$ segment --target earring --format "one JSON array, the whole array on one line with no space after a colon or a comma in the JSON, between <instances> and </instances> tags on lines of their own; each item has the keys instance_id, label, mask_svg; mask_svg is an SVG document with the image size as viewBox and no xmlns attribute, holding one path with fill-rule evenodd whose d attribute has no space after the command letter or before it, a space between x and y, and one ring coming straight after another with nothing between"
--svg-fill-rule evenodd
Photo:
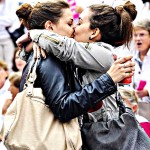
<instances>
[{"instance_id":1,"label":"earring","mask_svg":"<svg viewBox=\"0 0 150 150\"><path fill-rule=\"evenodd\" d=\"M53 30L53 29L49 24L48 28L51 30Z\"/></svg>"},{"instance_id":2,"label":"earring","mask_svg":"<svg viewBox=\"0 0 150 150\"><path fill-rule=\"evenodd\" d=\"M92 40L91 36L90 35L89 40Z\"/></svg>"}]
</instances>

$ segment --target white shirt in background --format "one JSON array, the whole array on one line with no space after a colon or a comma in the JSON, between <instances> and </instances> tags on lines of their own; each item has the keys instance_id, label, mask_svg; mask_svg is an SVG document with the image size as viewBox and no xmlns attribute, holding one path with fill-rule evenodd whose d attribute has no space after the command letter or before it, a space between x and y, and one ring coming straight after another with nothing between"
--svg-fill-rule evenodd
<instances>
[{"instance_id":1,"label":"white shirt in background","mask_svg":"<svg viewBox=\"0 0 150 150\"><path fill-rule=\"evenodd\" d=\"M139 53L138 50L134 56L134 59L133 59L135 63L135 72L133 78L133 85L135 86L135 90L139 84L140 80L145 80L147 82L144 88L145 89L147 89L149 93L149 96L150 94L150 48L147 54L144 58L143 62L142 63L142 68L140 68L139 64L141 61L139 57ZM150 96L149 97L147 96L148 97L143 97L141 100L141 101L146 102L150 102Z\"/></svg>"}]
</instances>

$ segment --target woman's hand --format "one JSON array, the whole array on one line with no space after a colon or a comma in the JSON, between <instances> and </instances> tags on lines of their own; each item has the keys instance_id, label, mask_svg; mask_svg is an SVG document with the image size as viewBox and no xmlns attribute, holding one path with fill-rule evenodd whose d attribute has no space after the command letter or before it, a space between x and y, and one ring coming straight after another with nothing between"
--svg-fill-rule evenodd
<instances>
[{"instance_id":1,"label":"woman's hand","mask_svg":"<svg viewBox=\"0 0 150 150\"><path fill-rule=\"evenodd\" d=\"M34 54L34 58L40 58L41 55L45 60L46 56L46 52L38 45L36 45L38 44L34 42L33 45Z\"/></svg>"},{"instance_id":2,"label":"woman's hand","mask_svg":"<svg viewBox=\"0 0 150 150\"><path fill-rule=\"evenodd\" d=\"M111 67L107 72L110 76L114 82L114 83L118 83L119 82L125 78L133 76L134 72L134 68L135 64L131 61L132 57L133 56L126 56L128 57L123 57L119 59L116 60Z\"/></svg>"},{"instance_id":3,"label":"woman's hand","mask_svg":"<svg viewBox=\"0 0 150 150\"><path fill-rule=\"evenodd\" d=\"M22 50L23 45L25 47L26 51L26 52L30 52L32 49L32 44L30 43L32 43L31 39L29 35L29 33L25 33L25 34L18 38L16 42L16 43L20 50L21 48Z\"/></svg>"},{"instance_id":4,"label":"woman's hand","mask_svg":"<svg viewBox=\"0 0 150 150\"><path fill-rule=\"evenodd\" d=\"M136 90L136 94L137 94L139 98L142 98L146 96L149 96L148 90L144 89L145 90Z\"/></svg>"}]
</instances>

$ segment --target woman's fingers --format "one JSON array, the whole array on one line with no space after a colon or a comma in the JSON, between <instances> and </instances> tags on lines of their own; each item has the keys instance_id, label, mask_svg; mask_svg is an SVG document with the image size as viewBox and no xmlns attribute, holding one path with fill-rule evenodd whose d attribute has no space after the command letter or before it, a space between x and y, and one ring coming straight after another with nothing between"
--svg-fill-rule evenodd
<instances>
[{"instance_id":1,"label":"woman's fingers","mask_svg":"<svg viewBox=\"0 0 150 150\"><path fill-rule=\"evenodd\" d=\"M30 41L32 39L29 39L28 34L29 33L26 33L17 39L16 43L18 47L22 47L24 43Z\"/></svg>"},{"instance_id":2,"label":"woman's fingers","mask_svg":"<svg viewBox=\"0 0 150 150\"><path fill-rule=\"evenodd\" d=\"M132 56L125 56L127 57L122 57L118 59L114 62L119 63L121 64L124 63L128 61L132 61L130 60L134 57Z\"/></svg>"},{"instance_id":3,"label":"woman's fingers","mask_svg":"<svg viewBox=\"0 0 150 150\"><path fill-rule=\"evenodd\" d=\"M124 68L126 73L133 73L135 69L135 67L134 69L135 63L133 62L129 62L122 64L124 65L123 68Z\"/></svg>"},{"instance_id":4,"label":"woman's fingers","mask_svg":"<svg viewBox=\"0 0 150 150\"><path fill-rule=\"evenodd\" d=\"M41 54L40 49L40 48L35 42L33 45L34 55L35 60L36 58L40 58L40 52Z\"/></svg>"},{"instance_id":5,"label":"woman's fingers","mask_svg":"<svg viewBox=\"0 0 150 150\"><path fill-rule=\"evenodd\" d=\"M41 54L41 50L39 46L37 44L36 49L36 55L39 60Z\"/></svg>"},{"instance_id":6,"label":"woman's fingers","mask_svg":"<svg viewBox=\"0 0 150 150\"><path fill-rule=\"evenodd\" d=\"M35 43L33 43L33 45L34 57L36 60L37 56L37 44Z\"/></svg>"},{"instance_id":7,"label":"woman's fingers","mask_svg":"<svg viewBox=\"0 0 150 150\"><path fill-rule=\"evenodd\" d=\"M119 58L121 59L116 60L108 71L107 73L109 74L114 82L117 83L124 79L124 78L133 76L134 72L134 68L135 64L131 61L132 56L128 56L130 57Z\"/></svg>"},{"instance_id":8,"label":"woman's fingers","mask_svg":"<svg viewBox=\"0 0 150 150\"><path fill-rule=\"evenodd\" d=\"M44 50L39 46L35 43L33 45L34 54L34 58L40 58L41 56L45 59L46 58L46 54Z\"/></svg>"},{"instance_id":9,"label":"woman's fingers","mask_svg":"<svg viewBox=\"0 0 150 150\"><path fill-rule=\"evenodd\" d=\"M41 54L44 59L46 59L46 55L45 51L41 48Z\"/></svg>"}]
</instances>

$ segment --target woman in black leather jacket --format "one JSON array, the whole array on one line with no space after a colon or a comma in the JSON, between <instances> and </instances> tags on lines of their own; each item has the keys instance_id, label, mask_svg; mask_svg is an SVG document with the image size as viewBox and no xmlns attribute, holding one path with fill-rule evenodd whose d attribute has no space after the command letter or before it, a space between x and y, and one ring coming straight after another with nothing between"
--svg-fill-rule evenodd
<instances>
[{"instance_id":1,"label":"woman in black leather jacket","mask_svg":"<svg viewBox=\"0 0 150 150\"><path fill-rule=\"evenodd\" d=\"M133 70L134 63L125 63L126 61L131 59L131 57L127 57L116 61L112 66L109 71L101 76L91 83L82 88L78 88L74 86L76 88L72 88L71 79L74 79L74 75L73 71L68 73L68 70L70 70L70 64L63 63L52 55L50 55L45 59L41 58L37 70L37 77L34 87L42 87L43 93L46 98L46 105L47 103L54 114L56 118L63 122L66 122L73 118L77 117L86 112L91 108L95 106L98 102L108 96L117 91L116 83L120 81L124 78L133 75ZM72 18L68 4L64 2L55 2L57 3L50 2L45 3L39 3L33 8L28 5L20 10L26 9L26 11L20 11L20 15L17 15L21 18L23 18L29 30L30 29L36 29L34 28L42 29L46 26L54 31L54 32L71 37L72 32L71 23ZM22 77L20 90L22 92L25 81L26 75L28 71L29 63L33 57L33 53L31 53L28 58L27 64L24 69Z\"/></svg>"}]
</instances>

